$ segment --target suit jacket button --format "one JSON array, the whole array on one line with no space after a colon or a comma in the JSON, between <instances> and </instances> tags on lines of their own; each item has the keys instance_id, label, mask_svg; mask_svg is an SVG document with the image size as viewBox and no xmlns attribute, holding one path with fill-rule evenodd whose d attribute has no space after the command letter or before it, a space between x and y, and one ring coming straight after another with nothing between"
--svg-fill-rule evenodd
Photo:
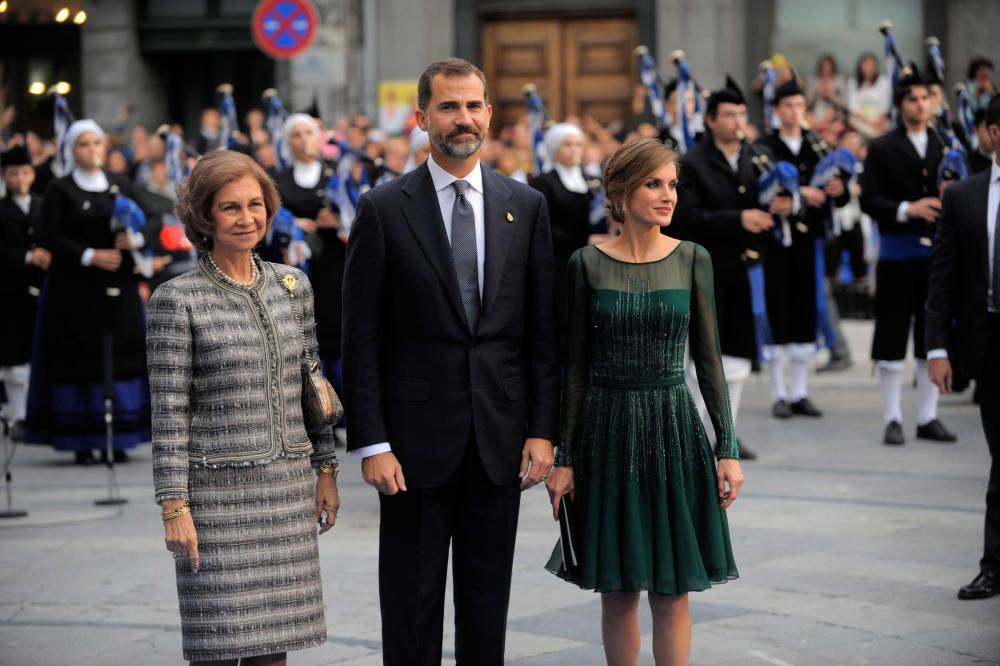
<instances>
[{"instance_id":1,"label":"suit jacket button","mask_svg":"<svg viewBox=\"0 0 1000 666\"><path fill-rule=\"evenodd\" d=\"M746 187L743 185L739 185L738 190L738 191L740 194L744 194L746 191Z\"/></svg>"},{"instance_id":2,"label":"suit jacket button","mask_svg":"<svg viewBox=\"0 0 1000 666\"><path fill-rule=\"evenodd\" d=\"M928 175L928 171L925 167L921 172L923 176L927 176Z\"/></svg>"}]
</instances>

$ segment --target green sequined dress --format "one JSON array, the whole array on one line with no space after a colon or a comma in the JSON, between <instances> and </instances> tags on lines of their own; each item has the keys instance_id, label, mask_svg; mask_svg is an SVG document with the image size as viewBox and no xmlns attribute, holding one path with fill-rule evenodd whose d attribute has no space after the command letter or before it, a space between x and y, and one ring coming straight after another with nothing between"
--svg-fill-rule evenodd
<instances>
[{"instance_id":1,"label":"green sequined dress","mask_svg":"<svg viewBox=\"0 0 1000 666\"><path fill-rule=\"evenodd\" d=\"M570 258L570 324L567 352L563 440L557 454L557 464L574 467L578 569L571 573L563 569L560 543L545 568L583 588L602 592L651 590L669 596L703 589L738 577L725 513L719 506L714 454L684 377L684 350L688 338L699 381L717 437L719 458L738 458L715 318L713 272L708 251L694 243L684 242L659 262L632 263L616 260L594 247L581 248Z\"/></svg>"}]
</instances>

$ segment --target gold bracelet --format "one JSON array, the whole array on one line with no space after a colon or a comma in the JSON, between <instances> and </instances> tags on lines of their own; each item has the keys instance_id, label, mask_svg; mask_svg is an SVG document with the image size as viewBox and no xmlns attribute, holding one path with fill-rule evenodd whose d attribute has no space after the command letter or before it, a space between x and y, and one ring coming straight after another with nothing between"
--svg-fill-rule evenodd
<instances>
[{"instance_id":1,"label":"gold bracelet","mask_svg":"<svg viewBox=\"0 0 1000 666\"><path fill-rule=\"evenodd\" d=\"M332 476L336 480L339 473L339 463L323 463L316 468L317 474L324 474Z\"/></svg>"},{"instance_id":2,"label":"gold bracelet","mask_svg":"<svg viewBox=\"0 0 1000 666\"><path fill-rule=\"evenodd\" d=\"M176 509L162 513L162 519L164 523L181 516L192 513L188 505L182 505Z\"/></svg>"}]
</instances>

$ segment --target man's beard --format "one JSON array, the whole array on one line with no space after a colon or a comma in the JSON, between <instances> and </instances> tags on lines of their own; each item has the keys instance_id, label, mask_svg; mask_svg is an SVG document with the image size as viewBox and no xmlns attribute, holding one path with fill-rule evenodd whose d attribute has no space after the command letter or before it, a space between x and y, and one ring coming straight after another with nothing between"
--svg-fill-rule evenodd
<instances>
[{"instance_id":1,"label":"man's beard","mask_svg":"<svg viewBox=\"0 0 1000 666\"><path fill-rule=\"evenodd\" d=\"M447 137L432 131L430 133L430 138L433 144L446 156L456 159L465 159L475 154L480 148L484 138L474 126L459 126ZM449 140L464 133L472 135L473 139L460 142Z\"/></svg>"}]
</instances>

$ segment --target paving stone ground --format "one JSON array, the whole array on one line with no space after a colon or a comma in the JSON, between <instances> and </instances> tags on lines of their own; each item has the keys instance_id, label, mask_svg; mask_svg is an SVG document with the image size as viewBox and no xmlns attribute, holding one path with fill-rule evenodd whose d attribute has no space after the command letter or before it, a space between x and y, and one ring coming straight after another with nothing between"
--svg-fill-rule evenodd
<instances>
[{"instance_id":1,"label":"paving stone ground","mask_svg":"<svg viewBox=\"0 0 1000 666\"><path fill-rule=\"evenodd\" d=\"M916 391L909 387L904 398L907 444L899 449L882 446L879 392L866 357L871 335L871 323L847 322L847 332L855 353L855 367L840 374L810 376L812 398L827 413L822 420L773 420L766 377L755 375L747 386L737 429L742 439L760 454L760 461L744 463L747 487L729 517L741 579L691 596L694 625L692 664L805 666L838 665L944 666L1000 663L1000 597L978 602L957 601L956 590L975 576L981 551L988 455L978 416L968 393L943 400L940 418L960 435L959 444L948 446L914 440ZM0 665L35 666L106 665L162 666L181 663L179 622L171 559L163 547L158 508L151 500L150 449L140 447L132 462L119 468L123 492L130 502L121 508L97 508L92 501L107 494L103 468L77 468L68 458L39 447L21 447L14 463L15 505L30 511L28 518L0 521ZM599 597L561 582L542 568L558 535L542 489L534 489L523 497L509 624L507 662L539 666L602 664ZM381 664L377 588L377 496L361 482L358 461L345 458L341 478L343 505L338 526L320 540L329 640L323 647L290 655L294 666ZM643 665L652 664L648 611L642 614ZM446 663L454 663L452 631L445 636Z\"/></svg>"}]
</instances>

